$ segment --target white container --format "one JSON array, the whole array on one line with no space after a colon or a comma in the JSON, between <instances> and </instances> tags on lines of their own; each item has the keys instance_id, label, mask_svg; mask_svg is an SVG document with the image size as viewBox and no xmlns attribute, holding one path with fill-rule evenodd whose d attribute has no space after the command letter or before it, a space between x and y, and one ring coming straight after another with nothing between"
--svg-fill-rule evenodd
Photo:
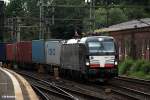
<instances>
[{"instance_id":1,"label":"white container","mask_svg":"<svg viewBox=\"0 0 150 100\"><path fill-rule=\"evenodd\" d=\"M59 66L60 64L60 58L61 46L62 44L60 40L49 40L45 42L45 46L46 60L46 64L52 65L56 65Z\"/></svg>"}]
</instances>

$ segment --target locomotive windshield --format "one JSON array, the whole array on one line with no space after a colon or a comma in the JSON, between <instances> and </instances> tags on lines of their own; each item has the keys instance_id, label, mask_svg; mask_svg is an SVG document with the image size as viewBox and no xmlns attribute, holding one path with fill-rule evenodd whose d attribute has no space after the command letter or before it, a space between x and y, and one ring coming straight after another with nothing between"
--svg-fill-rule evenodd
<instances>
[{"instance_id":1,"label":"locomotive windshield","mask_svg":"<svg viewBox=\"0 0 150 100\"><path fill-rule=\"evenodd\" d=\"M88 42L89 52L90 53L114 53L115 51L115 47L114 42L109 40L110 41L92 41Z\"/></svg>"}]
</instances>

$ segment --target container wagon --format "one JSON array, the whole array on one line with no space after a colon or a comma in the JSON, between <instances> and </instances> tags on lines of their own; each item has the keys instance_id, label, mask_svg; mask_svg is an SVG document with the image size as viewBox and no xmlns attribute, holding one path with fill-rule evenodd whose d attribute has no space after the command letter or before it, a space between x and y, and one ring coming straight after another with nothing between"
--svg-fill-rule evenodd
<instances>
[{"instance_id":1,"label":"container wagon","mask_svg":"<svg viewBox=\"0 0 150 100\"><path fill-rule=\"evenodd\" d=\"M62 54L60 54L62 42L61 40L47 40L45 43L45 51L46 57L45 55L46 59L46 64L50 65L59 66L60 66L60 55Z\"/></svg>"},{"instance_id":2,"label":"container wagon","mask_svg":"<svg viewBox=\"0 0 150 100\"><path fill-rule=\"evenodd\" d=\"M0 43L0 60L1 62L5 62L6 58L6 44L4 43Z\"/></svg>"},{"instance_id":3,"label":"container wagon","mask_svg":"<svg viewBox=\"0 0 150 100\"><path fill-rule=\"evenodd\" d=\"M43 40L32 40L32 63L41 64L45 64L46 60L45 62L45 41Z\"/></svg>"},{"instance_id":4,"label":"container wagon","mask_svg":"<svg viewBox=\"0 0 150 100\"><path fill-rule=\"evenodd\" d=\"M32 62L32 42L30 41L23 41L21 42L17 42L16 45L16 62L21 63L21 64L25 63L28 64L26 63L31 64Z\"/></svg>"},{"instance_id":5,"label":"container wagon","mask_svg":"<svg viewBox=\"0 0 150 100\"><path fill-rule=\"evenodd\" d=\"M9 44L6 44L6 61L9 62L13 62L15 59L15 44L11 43L7 43Z\"/></svg>"}]
</instances>

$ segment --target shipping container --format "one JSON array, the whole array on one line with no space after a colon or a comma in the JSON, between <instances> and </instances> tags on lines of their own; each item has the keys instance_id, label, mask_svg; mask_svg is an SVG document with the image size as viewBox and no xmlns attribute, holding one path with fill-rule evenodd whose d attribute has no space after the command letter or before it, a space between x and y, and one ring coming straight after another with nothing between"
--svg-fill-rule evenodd
<instances>
[{"instance_id":1,"label":"shipping container","mask_svg":"<svg viewBox=\"0 0 150 100\"><path fill-rule=\"evenodd\" d=\"M6 57L6 47L5 43L0 43L0 61L5 61Z\"/></svg>"},{"instance_id":2,"label":"shipping container","mask_svg":"<svg viewBox=\"0 0 150 100\"><path fill-rule=\"evenodd\" d=\"M8 43L10 44L6 44L6 60L9 61L13 61L15 58L15 44L14 44Z\"/></svg>"},{"instance_id":3,"label":"shipping container","mask_svg":"<svg viewBox=\"0 0 150 100\"><path fill-rule=\"evenodd\" d=\"M61 40L49 40L45 42L45 46L46 60L46 64L59 65L60 65L60 58L61 44L62 46Z\"/></svg>"},{"instance_id":4,"label":"shipping container","mask_svg":"<svg viewBox=\"0 0 150 100\"><path fill-rule=\"evenodd\" d=\"M45 44L44 40L33 40L32 43L32 62L35 63L39 63L44 64L45 62Z\"/></svg>"},{"instance_id":5,"label":"shipping container","mask_svg":"<svg viewBox=\"0 0 150 100\"><path fill-rule=\"evenodd\" d=\"M32 42L30 41L24 41L16 43L16 61L22 63L32 63Z\"/></svg>"}]
</instances>

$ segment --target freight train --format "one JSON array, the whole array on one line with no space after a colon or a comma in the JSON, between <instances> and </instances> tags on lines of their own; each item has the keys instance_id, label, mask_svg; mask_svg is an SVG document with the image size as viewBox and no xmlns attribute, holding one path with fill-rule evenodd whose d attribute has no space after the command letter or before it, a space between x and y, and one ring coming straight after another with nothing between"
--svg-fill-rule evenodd
<instances>
[{"instance_id":1,"label":"freight train","mask_svg":"<svg viewBox=\"0 0 150 100\"><path fill-rule=\"evenodd\" d=\"M69 76L73 77L84 78L88 80L102 80L100 81L108 80L111 78L116 77L118 74L118 51L117 46L113 37L105 36L90 36L88 37L84 37L80 39L71 39L66 41L62 40L57 40L53 39L47 40L41 40L25 41L14 43L0 43L0 60L9 63L11 63L15 61L17 64L40 64L48 67L45 68L51 69L51 66L58 66L59 70L60 76Z\"/></svg>"}]
</instances>

